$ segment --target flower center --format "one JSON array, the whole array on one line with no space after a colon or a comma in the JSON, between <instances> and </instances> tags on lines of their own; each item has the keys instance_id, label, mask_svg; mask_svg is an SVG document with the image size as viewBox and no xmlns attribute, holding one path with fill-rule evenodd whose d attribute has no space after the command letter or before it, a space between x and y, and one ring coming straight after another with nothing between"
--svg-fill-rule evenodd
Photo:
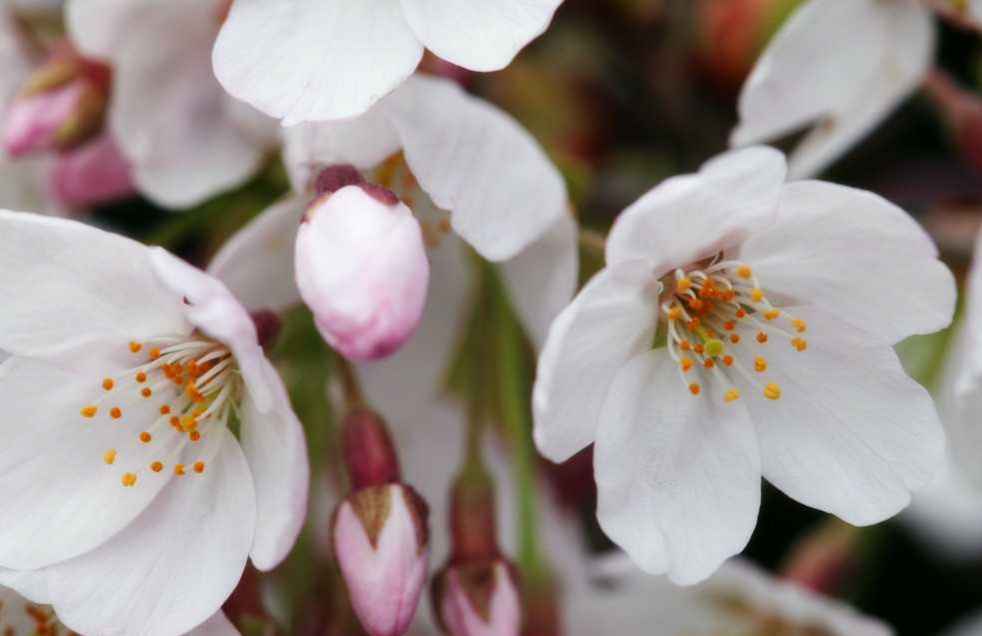
<instances>
[{"instance_id":1,"label":"flower center","mask_svg":"<svg viewBox=\"0 0 982 636\"><path fill-rule=\"evenodd\" d=\"M140 426L123 429L136 436L141 445L160 444L164 450L159 457L136 463L126 462L116 448L107 448L101 460L108 466L127 464L119 479L124 487L135 486L140 472L147 469L158 474L167 468L180 477L191 471L200 475L205 471L207 452L199 448L198 459L187 465L179 461L187 444L197 444L208 436L217 441L237 407L242 385L235 358L225 345L210 340L196 333L189 337L161 338L146 343L130 342L128 348L137 363L119 375L102 379L100 398L80 408L81 417L88 419L103 417L126 424L129 419Z\"/></svg>"},{"instance_id":2,"label":"flower center","mask_svg":"<svg viewBox=\"0 0 982 636\"><path fill-rule=\"evenodd\" d=\"M44 608L25 601L20 609L25 615L16 617L13 613L19 610L9 601L5 603L0 601L0 636L27 636L28 633L34 636L57 636L62 633L71 636L76 634L62 628L54 614L49 608ZM29 632L19 631L16 626L23 627L30 624Z\"/></svg>"},{"instance_id":3,"label":"flower center","mask_svg":"<svg viewBox=\"0 0 982 636\"><path fill-rule=\"evenodd\" d=\"M749 265L736 261L717 261L703 268L678 269L662 279L664 289L661 310L667 325L667 348L678 366L682 380L693 395L700 395L702 388L698 381L690 381L688 374L698 365L709 371L725 388L723 398L726 403L740 399L740 392L733 382L730 374L735 371L769 400L781 398L781 386L765 379L769 367L767 359L760 355L754 356L752 369L740 359L749 361L750 357L733 354L768 342L771 337L784 339L799 352L806 351L807 341L800 336L808 329L804 321L771 305Z\"/></svg>"},{"instance_id":4,"label":"flower center","mask_svg":"<svg viewBox=\"0 0 982 636\"><path fill-rule=\"evenodd\" d=\"M421 228L423 239L427 248L434 249L438 247L443 236L452 230L448 212L437 207L421 188L404 158L404 153L400 151L392 155L376 167L372 174L370 180L395 193L405 205L411 209Z\"/></svg>"}]
</instances>

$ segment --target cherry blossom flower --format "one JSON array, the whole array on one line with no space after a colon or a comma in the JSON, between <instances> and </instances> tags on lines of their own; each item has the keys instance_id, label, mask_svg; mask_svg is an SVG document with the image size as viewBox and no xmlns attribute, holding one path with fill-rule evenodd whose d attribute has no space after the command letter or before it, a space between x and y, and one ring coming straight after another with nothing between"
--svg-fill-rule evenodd
<instances>
[{"instance_id":1,"label":"cherry blossom flower","mask_svg":"<svg viewBox=\"0 0 982 636\"><path fill-rule=\"evenodd\" d=\"M133 178L139 191L158 204L172 208L189 208L216 194L244 183L257 171L276 140L273 122L227 95L213 76L208 59L227 5L226 0L176 0L168 3L154 0L69 0L66 5L66 19L71 38L84 54L109 63L114 70L108 126L133 169Z\"/></svg>"},{"instance_id":2,"label":"cherry blossom flower","mask_svg":"<svg viewBox=\"0 0 982 636\"><path fill-rule=\"evenodd\" d=\"M928 71L936 43L931 11L919 0L851 0L808 0L790 17L759 58L739 98L740 121L731 138L732 145L739 146L767 142L807 127L811 129L789 158L790 174L794 179L818 174L887 117L893 109L916 89Z\"/></svg>"},{"instance_id":3,"label":"cherry blossom flower","mask_svg":"<svg viewBox=\"0 0 982 636\"><path fill-rule=\"evenodd\" d=\"M113 635L177 636L210 619L234 588L249 557L260 570L275 567L291 548L304 518L308 475L304 437L279 376L262 351L253 319L221 282L163 251L71 221L0 210L0 290L19 301L0 312L0 348L12 355L0 367L0 393L8 411L1 424L5 441L0 462L0 568L42 572L49 601L64 624L79 632Z\"/></svg>"},{"instance_id":4,"label":"cherry blossom flower","mask_svg":"<svg viewBox=\"0 0 982 636\"><path fill-rule=\"evenodd\" d=\"M215 45L213 59L216 76L229 93L288 124L360 116L414 73L426 49L452 63L478 72L504 69L525 45L544 31L562 0L509 0L493 3L465 3L442 0L408 0L352 4L337 1L303 0L235 0Z\"/></svg>"},{"instance_id":5,"label":"cherry blossom flower","mask_svg":"<svg viewBox=\"0 0 982 636\"><path fill-rule=\"evenodd\" d=\"M490 260L502 263L502 275L534 340L541 342L551 320L571 296L575 286L577 261L575 224L568 212L563 179L538 145L515 121L485 102L469 96L448 81L418 75L362 117L343 122L301 125L287 130L284 156L295 193L266 211L230 241L214 260L213 268L249 307L285 307L300 300L295 284L294 248L300 218L313 197L317 178L325 167L350 164L362 171L366 180L392 190L412 211L420 227L430 262L429 298L420 321L420 329L402 350L415 368L394 370L401 364L371 364L372 373L388 375L391 369L400 379L389 382L384 396L369 395L373 404L428 401L435 391L452 347L471 284L465 243ZM333 254L323 254L317 267L328 268ZM336 262L337 271L351 272L352 262Z\"/></svg>"},{"instance_id":6,"label":"cherry blossom flower","mask_svg":"<svg viewBox=\"0 0 982 636\"><path fill-rule=\"evenodd\" d=\"M873 194L822 182L785 183L785 162L777 150L753 148L726 154L706 164L698 174L670 179L644 196L617 219L607 241L606 264L555 321L540 359L534 395L535 441L543 455L559 463L593 442L599 499L598 518L606 533L649 573L667 573L675 583L693 583L709 576L725 558L743 549L756 523L762 476L797 501L833 514L854 525L875 524L907 506L911 492L927 484L942 461L945 440L928 393L905 374L891 346L907 336L938 331L951 321L955 297L954 280L925 232L900 209Z\"/></svg>"}]
</instances>

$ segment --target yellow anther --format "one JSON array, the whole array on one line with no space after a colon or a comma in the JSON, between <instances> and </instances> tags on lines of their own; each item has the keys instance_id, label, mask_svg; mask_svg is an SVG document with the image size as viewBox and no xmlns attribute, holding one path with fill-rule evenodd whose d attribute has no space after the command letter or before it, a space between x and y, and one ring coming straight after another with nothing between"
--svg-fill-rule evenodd
<instances>
[{"instance_id":1,"label":"yellow anther","mask_svg":"<svg viewBox=\"0 0 982 636\"><path fill-rule=\"evenodd\" d=\"M679 361L679 365L682 371L685 372L689 371L693 367L693 360L687 357L682 357Z\"/></svg>"},{"instance_id":2,"label":"yellow anther","mask_svg":"<svg viewBox=\"0 0 982 636\"><path fill-rule=\"evenodd\" d=\"M740 335L736 334L731 334L729 338L731 343L735 344L739 343L741 339Z\"/></svg>"},{"instance_id":3,"label":"yellow anther","mask_svg":"<svg viewBox=\"0 0 982 636\"><path fill-rule=\"evenodd\" d=\"M104 463L108 465L112 465L116 458L118 452L114 449L110 449L105 451L102 456Z\"/></svg>"},{"instance_id":4,"label":"yellow anther","mask_svg":"<svg viewBox=\"0 0 982 636\"><path fill-rule=\"evenodd\" d=\"M807 330L807 326L804 320L798 319L794 319L790 321L792 325L798 333L803 333Z\"/></svg>"},{"instance_id":5,"label":"yellow anther","mask_svg":"<svg viewBox=\"0 0 982 636\"><path fill-rule=\"evenodd\" d=\"M83 417L90 418L94 417L97 413L98 409L95 405L88 405L84 406L80 409L80 413Z\"/></svg>"},{"instance_id":6,"label":"yellow anther","mask_svg":"<svg viewBox=\"0 0 982 636\"><path fill-rule=\"evenodd\" d=\"M130 487L134 486L137 480L137 476L133 473L127 472L122 475L121 480L123 487Z\"/></svg>"},{"instance_id":7,"label":"yellow anther","mask_svg":"<svg viewBox=\"0 0 982 636\"><path fill-rule=\"evenodd\" d=\"M756 357L754 362L754 366L755 370L759 373L766 371L767 367L767 362L765 358L761 357Z\"/></svg>"},{"instance_id":8,"label":"yellow anther","mask_svg":"<svg viewBox=\"0 0 982 636\"><path fill-rule=\"evenodd\" d=\"M696 331L700 327L701 323L700 319L698 317L694 317L686 323L686 327L691 331Z\"/></svg>"},{"instance_id":9,"label":"yellow anther","mask_svg":"<svg viewBox=\"0 0 982 636\"><path fill-rule=\"evenodd\" d=\"M197 419L192 415L186 415L180 419L180 428L186 432L194 430L198 424Z\"/></svg>"},{"instance_id":10,"label":"yellow anther","mask_svg":"<svg viewBox=\"0 0 982 636\"><path fill-rule=\"evenodd\" d=\"M698 298L693 298L688 301L688 303L691 309L695 311L699 311L703 308L704 304L702 300Z\"/></svg>"},{"instance_id":11,"label":"yellow anther","mask_svg":"<svg viewBox=\"0 0 982 636\"><path fill-rule=\"evenodd\" d=\"M185 473L185 469L184 464L180 463L176 463L174 467L173 471L175 475L179 476L183 476Z\"/></svg>"},{"instance_id":12,"label":"yellow anther","mask_svg":"<svg viewBox=\"0 0 982 636\"><path fill-rule=\"evenodd\" d=\"M762 331L759 331L756 337L757 342L762 344L767 342L768 340L768 336L766 332Z\"/></svg>"},{"instance_id":13,"label":"yellow anther","mask_svg":"<svg viewBox=\"0 0 982 636\"><path fill-rule=\"evenodd\" d=\"M114 379L106 377L102 382L103 389L107 391L111 390L114 386Z\"/></svg>"},{"instance_id":14,"label":"yellow anther","mask_svg":"<svg viewBox=\"0 0 982 636\"><path fill-rule=\"evenodd\" d=\"M142 348L142 344L138 342L134 341L129 341L129 350L133 353L139 352Z\"/></svg>"},{"instance_id":15,"label":"yellow anther","mask_svg":"<svg viewBox=\"0 0 982 636\"><path fill-rule=\"evenodd\" d=\"M734 358L730 355L725 355L722 360L724 365L728 367L731 366L734 362Z\"/></svg>"},{"instance_id":16,"label":"yellow anther","mask_svg":"<svg viewBox=\"0 0 982 636\"><path fill-rule=\"evenodd\" d=\"M747 279L751 278L752 274L752 270L747 264L742 264L737 267L736 274L742 278Z\"/></svg>"},{"instance_id":17,"label":"yellow anther","mask_svg":"<svg viewBox=\"0 0 982 636\"><path fill-rule=\"evenodd\" d=\"M144 431L139 434L139 438L142 443L148 443L152 441L152 436L148 431Z\"/></svg>"},{"instance_id":18,"label":"yellow anther","mask_svg":"<svg viewBox=\"0 0 982 636\"><path fill-rule=\"evenodd\" d=\"M774 320L780 316L780 310L772 308L763 312L763 317L767 320Z\"/></svg>"},{"instance_id":19,"label":"yellow anther","mask_svg":"<svg viewBox=\"0 0 982 636\"><path fill-rule=\"evenodd\" d=\"M189 437L192 442L196 442L200 440L201 438L201 434L200 432L195 430L190 432Z\"/></svg>"},{"instance_id":20,"label":"yellow anther","mask_svg":"<svg viewBox=\"0 0 982 636\"><path fill-rule=\"evenodd\" d=\"M202 461L198 461L194 463L193 468L196 473L200 474L204 472L205 468L205 463Z\"/></svg>"},{"instance_id":21,"label":"yellow anther","mask_svg":"<svg viewBox=\"0 0 982 636\"><path fill-rule=\"evenodd\" d=\"M781 390L779 385L775 383L769 383L765 385L763 390L763 394L767 399L772 400L778 400L781 396Z\"/></svg>"},{"instance_id":22,"label":"yellow anther","mask_svg":"<svg viewBox=\"0 0 982 636\"><path fill-rule=\"evenodd\" d=\"M695 395L699 395L701 388L699 384L697 383L692 383L690 384L689 384L688 388L691 394Z\"/></svg>"},{"instance_id":23,"label":"yellow anther","mask_svg":"<svg viewBox=\"0 0 982 636\"><path fill-rule=\"evenodd\" d=\"M677 306L673 306L668 310L667 314L668 320L679 320L682 316L682 312L681 308Z\"/></svg>"},{"instance_id":24,"label":"yellow anther","mask_svg":"<svg viewBox=\"0 0 982 636\"><path fill-rule=\"evenodd\" d=\"M682 292L686 291L692 286L692 282L690 278L686 277L682 277L676 281L676 289Z\"/></svg>"},{"instance_id":25,"label":"yellow anther","mask_svg":"<svg viewBox=\"0 0 982 636\"><path fill-rule=\"evenodd\" d=\"M165 404L159 407L159 413L162 415L166 415L170 413L170 406Z\"/></svg>"},{"instance_id":26,"label":"yellow anther","mask_svg":"<svg viewBox=\"0 0 982 636\"><path fill-rule=\"evenodd\" d=\"M159 348L153 346L148 352L148 356L151 361L155 361L160 357L161 353Z\"/></svg>"},{"instance_id":27,"label":"yellow anther","mask_svg":"<svg viewBox=\"0 0 982 636\"><path fill-rule=\"evenodd\" d=\"M750 291L750 297L753 301L758 302L762 301L764 297L763 291L759 288L754 287Z\"/></svg>"},{"instance_id":28,"label":"yellow anther","mask_svg":"<svg viewBox=\"0 0 982 636\"><path fill-rule=\"evenodd\" d=\"M137 383L142 383L146 381L148 376L145 372L141 371L135 375L135 379Z\"/></svg>"},{"instance_id":29,"label":"yellow anther","mask_svg":"<svg viewBox=\"0 0 982 636\"><path fill-rule=\"evenodd\" d=\"M747 313L746 310L741 307L736 310L735 314L738 319L742 319L742 318L746 317Z\"/></svg>"},{"instance_id":30,"label":"yellow anther","mask_svg":"<svg viewBox=\"0 0 982 636\"><path fill-rule=\"evenodd\" d=\"M153 461L150 465L151 471L158 473L162 471L164 467L163 463L159 461Z\"/></svg>"},{"instance_id":31,"label":"yellow anther","mask_svg":"<svg viewBox=\"0 0 982 636\"><path fill-rule=\"evenodd\" d=\"M725 352L725 344L720 339L711 339L705 343L704 350L706 355L712 357L717 357L721 355Z\"/></svg>"},{"instance_id":32,"label":"yellow anther","mask_svg":"<svg viewBox=\"0 0 982 636\"><path fill-rule=\"evenodd\" d=\"M734 321L725 321L723 327L724 325L724 330L729 331L735 330L736 324Z\"/></svg>"},{"instance_id":33,"label":"yellow anther","mask_svg":"<svg viewBox=\"0 0 982 636\"><path fill-rule=\"evenodd\" d=\"M807 341L801 338L795 338L791 340L792 347L793 345L799 352L803 351L807 349Z\"/></svg>"},{"instance_id":34,"label":"yellow anther","mask_svg":"<svg viewBox=\"0 0 982 636\"><path fill-rule=\"evenodd\" d=\"M122 416L122 410L118 407L112 407L110 411L110 417L114 419L120 419Z\"/></svg>"},{"instance_id":35,"label":"yellow anther","mask_svg":"<svg viewBox=\"0 0 982 636\"><path fill-rule=\"evenodd\" d=\"M724 395L724 401L728 403L740 399L740 394L739 390L735 388L730 388Z\"/></svg>"},{"instance_id":36,"label":"yellow anther","mask_svg":"<svg viewBox=\"0 0 982 636\"><path fill-rule=\"evenodd\" d=\"M708 369L712 369L715 365L715 364L712 358L706 358L703 362L703 366Z\"/></svg>"},{"instance_id":37,"label":"yellow anther","mask_svg":"<svg viewBox=\"0 0 982 636\"><path fill-rule=\"evenodd\" d=\"M144 387L141 391L141 395L145 398L150 398L152 394L152 390L148 387Z\"/></svg>"},{"instance_id":38,"label":"yellow anther","mask_svg":"<svg viewBox=\"0 0 982 636\"><path fill-rule=\"evenodd\" d=\"M679 348L683 351L689 351L691 348L691 344L688 340L684 339L679 342Z\"/></svg>"}]
</instances>

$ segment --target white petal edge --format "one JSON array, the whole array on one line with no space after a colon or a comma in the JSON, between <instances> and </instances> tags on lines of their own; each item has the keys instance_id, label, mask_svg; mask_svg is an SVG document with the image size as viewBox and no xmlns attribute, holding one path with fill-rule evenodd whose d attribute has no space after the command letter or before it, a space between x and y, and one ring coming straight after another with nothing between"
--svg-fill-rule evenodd
<instances>
[{"instance_id":1,"label":"white petal edge","mask_svg":"<svg viewBox=\"0 0 982 636\"><path fill-rule=\"evenodd\" d=\"M755 527L760 502L761 470L755 433L747 411L740 403L725 403L713 388L710 374L693 370L685 380L665 349L639 354L619 369L603 403L593 458L598 491L597 517L606 534L627 552L635 563L650 574L666 574L676 584L693 584L710 576L725 560L744 549ZM703 393L691 395L686 382L701 379Z\"/></svg>"},{"instance_id":2,"label":"white petal edge","mask_svg":"<svg viewBox=\"0 0 982 636\"><path fill-rule=\"evenodd\" d=\"M448 80L419 75L410 80L382 105L397 132L408 164L421 187L438 207L450 211L452 227L484 257L494 262L513 257L543 235L568 208L565 184L562 177L538 143L513 118L489 103L466 94L459 86Z\"/></svg>"},{"instance_id":3,"label":"white petal edge","mask_svg":"<svg viewBox=\"0 0 982 636\"><path fill-rule=\"evenodd\" d=\"M748 263L765 291L790 304L808 304L836 313L845 321L886 343L894 344L911 335L932 333L950 325L956 300L956 287L951 272L938 258L937 248L926 232L903 210L872 193L824 182L807 181L789 184L782 189L776 223L752 237L738 249L737 257Z\"/></svg>"},{"instance_id":4,"label":"white petal edge","mask_svg":"<svg viewBox=\"0 0 982 636\"><path fill-rule=\"evenodd\" d=\"M786 174L784 158L779 151L765 147L754 147L725 153L706 163L697 174L671 178L657 186L625 210L616 220L607 238L606 259L608 264L637 259L647 259L659 275L671 268L684 266L741 242L754 233L767 227L776 218L778 197Z\"/></svg>"},{"instance_id":5,"label":"white petal edge","mask_svg":"<svg viewBox=\"0 0 982 636\"><path fill-rule=\"evenodd\" d=\"M212 58L215 75L229 93L288 125L300 122L345 118L360 115L411 76L422 57L423 46L408 27L396 0L369 0L346 4L316 0L238 0L233 5L216 41Z\"/></svg>"},{"instance_id":6,"label":"white petal edge","mask_svg":"<svg viewBox=\"0 0 982 636\"><path fill-rule=\"evenodd\" d=\"M603 400L618 368L632 357L650 347L656 326L658 282L645 261L619 263L598 273L554 321L538 362L537 375L533 392L534 438L540 453L555 463L564 461L594 441Z\"/></svg>"},{"instance_id":7,"label":"white petal edge","mask_svg":"<svg viewBox=\"0 0 982 636\"><path fill-rule=\"evenodd\" d=\"M217 452L202 475L190 474L172 481L156 502L114 539L94 551L47 569L53 606L63 623L79 632L118 636L179 636L209 620L232 592L244 569L253 538L256 519L255 495L247 461L234 437L226 429Z\"/></svg>"},{"instance_id":8,"label":"white petal edge","mask_svg":"<svg viewBox=\"0 0 982 636\"><path fill-rule=\"evenodd\" d=\"M264 413L259 411L248 394L243 402L241 420L241 442L252 476L257 499L257 521L256 532L250 555L252 562L258 569L266 571L275 567L286 557L295 542L306 518L310 473L306 443L303 429L291 406L286 390L276 371L268 361L263 360L273 397L271 409Z\"/></svg>"}]
</instances>

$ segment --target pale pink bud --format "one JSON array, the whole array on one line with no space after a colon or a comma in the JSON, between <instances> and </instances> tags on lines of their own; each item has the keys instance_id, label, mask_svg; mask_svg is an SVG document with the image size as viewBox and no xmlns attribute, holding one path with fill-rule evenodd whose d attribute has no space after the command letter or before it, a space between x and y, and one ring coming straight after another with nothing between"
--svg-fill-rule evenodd
<instances>
[{"instance_id":1,"label":"pale pink bud","mask_svg":"<svg viewBox=\"0 0 982 636\"><path fill-rule=\"evenodd\" d=\"M81 147L58 155L52 170L52 191L59 201L68 208L75 208L101 204L126 197L132 194L134 190L129 164L110 135L103 134Z\"/></svg>"},{"instance_id":2,"label":"pale pink bud","mask_svg":"<svg viewBox=\"0 0 982 636\"><path fill-rule=\"evenodd\" d=\"M341 571L348 588L352 605L366 631L372 636L400 636L406 632L415 613L427 574L429 554L425 503L407 486L394 484L366 488L352 494L338 507L333 528L334 548Z\"/></svg>"},{"instance_id":3,"label":"pale pink bud","mask_svg":"<svg viewBox=\"0 0 982 636\"><path fill-rule=\"evenodd\" d=\"M309 208L297 236L295 248L296 279L302 297L313 313L320 334L342 355L355 360L377 359L395 352L413 333L421 317L425 302L429 277L429 266L420 226L409 209L394 194L377 186L363 183L324 193Z\"/></svg>"},{"instance_id":4,"label":"pale pink bud","mask_svg":"<svg viewBox=\"0 0 982 636\"><path fill-rule=\"evenodd\" d=\"M516 583L510 567L501 558L489 562L464 564L448 567L439 578L434 589L434 604L443 629L452 636L518 636L521 629L521 603Z\"/></svg>"},{"instance_id":5,"label":"pale pink bud","mask_svg":"<svg viewBox=\"0 0 982 636\"><path fill-rule=\"evenodd\" d=\"M52 91L33 94L15 99L9 113L4 136L4 145L9 156L17 157L38 151L55 149L58 132L64 122L70 118L85 90L81 83L70 83Z\"/></svg>"}]
</instances>

